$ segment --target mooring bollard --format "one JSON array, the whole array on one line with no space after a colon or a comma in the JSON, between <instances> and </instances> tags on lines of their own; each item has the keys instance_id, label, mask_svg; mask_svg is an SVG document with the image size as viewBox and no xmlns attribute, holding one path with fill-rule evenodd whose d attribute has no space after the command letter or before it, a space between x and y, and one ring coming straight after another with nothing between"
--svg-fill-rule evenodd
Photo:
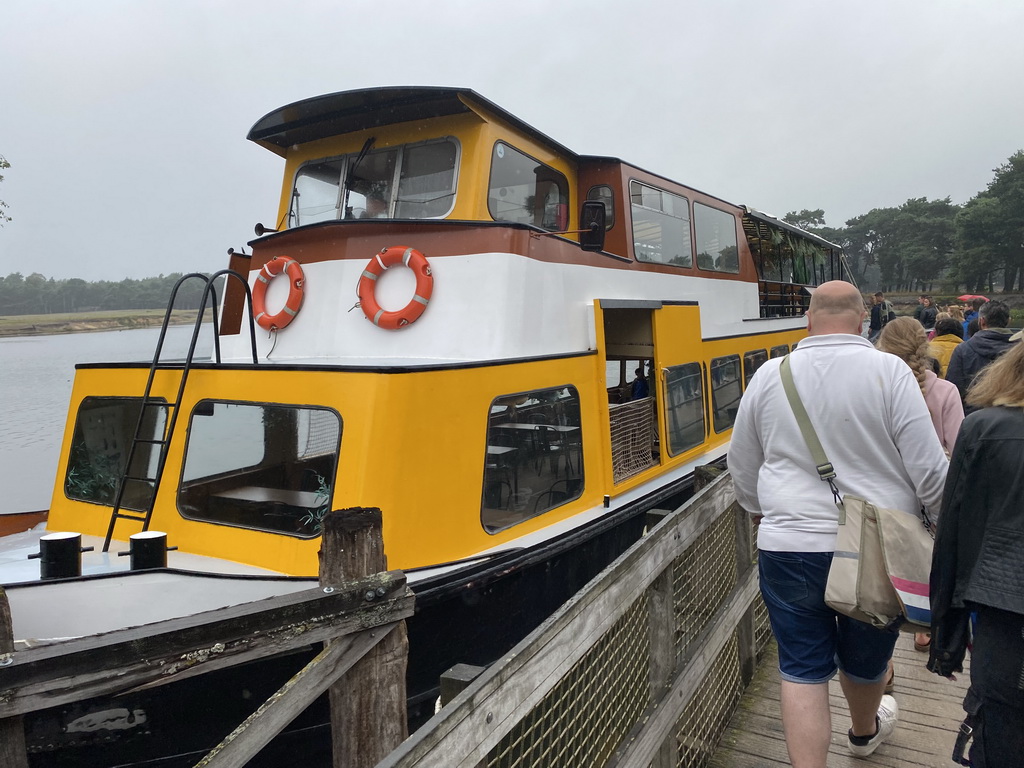
<instances>
[{"instance_id":1,"label":"mooring bollard","mask_svg":"<svg viewBox=\"0 0 1024 768\"><path fill-rule=\"evenodd\" d=\"M40 559L40 579L72 578L81 576L81 553L94 550L92 546L83 548L81 544L81 534L73 532L59 532L45 535L40 538L40 553L29 555L29 559Z\"/></svg>"},{"instance_id":2,"label":"mooring bollard","mask_svg":"<svg viewBox=\"0 0 1024 768\"><path fill-rule=\"evenodd\" d=\"M135 571L167 567L167 551L176 551L177 547L167 547L167 534L159 531L146 531L129 536L130 550L118 552L118 556L130 556L130 570Z\"/></svg>"}]
</instances>

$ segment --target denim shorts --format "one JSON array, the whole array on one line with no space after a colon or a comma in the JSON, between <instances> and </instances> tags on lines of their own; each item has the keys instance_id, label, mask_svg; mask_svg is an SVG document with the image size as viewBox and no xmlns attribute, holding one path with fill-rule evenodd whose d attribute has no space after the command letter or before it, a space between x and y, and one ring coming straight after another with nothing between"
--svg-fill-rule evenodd
<instances>
[{"instance_id":1,"label":"denim shorts","mask_svg":"<svg viewBox=\"0 0 1024 768\"><path fill-rule=\"evenodd\" d=\"M761 593L768 610L771 626L778 645L780 672L783 679L791 682L812 684L828 682L840 668L853 682L868 683L880 681L885 675L899 632L879 629L837 613L825 604L823 594L833 553L778 552L761 550L758 557Z\"/></svg>"}]
</instances>

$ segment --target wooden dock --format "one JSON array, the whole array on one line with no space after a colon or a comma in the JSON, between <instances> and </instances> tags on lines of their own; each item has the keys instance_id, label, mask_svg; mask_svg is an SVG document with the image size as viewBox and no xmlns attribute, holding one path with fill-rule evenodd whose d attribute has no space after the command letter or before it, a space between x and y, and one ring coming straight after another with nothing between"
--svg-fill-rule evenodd
<instances>
[{"instance_id":1,"label":"wooden dock","mask_svg":"<svg viewBox=\"0 0 1024 768\"><path fill-rule=\"evenodd\" d=\"M901 634L894 657L896 674L894 695L899 706L899 724L893 736L869 758L853 758L847 748L848 711L837 678L830 683L830 696L833 718L833 734L829 757L829 768L862 768L870 765L905 768L945 768L955 765L950 758L957 729L964 716L961 703L969 682L969 667L953 683L925 670L926 655L914 650L912 634ZM710 764L714 768L772 768L789 765L780 716L778 664L776 647L773 642L767 649L754 678L744 695Z\"/></svg>"}]
</instances>

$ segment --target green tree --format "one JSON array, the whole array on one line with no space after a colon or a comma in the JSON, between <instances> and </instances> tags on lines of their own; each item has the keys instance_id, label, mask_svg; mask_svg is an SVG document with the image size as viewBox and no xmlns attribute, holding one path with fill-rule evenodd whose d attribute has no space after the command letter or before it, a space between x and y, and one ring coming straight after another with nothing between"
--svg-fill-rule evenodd
<instances>
[{"instance_id":1,"label":"green tree","mask_svg":"<svg viewBox=\"0 0 1024 768\"><path fill-rule=\"evenodd\" d=\"M818 234L818 230L825 227L825 215L823 209L809 210L805 209L798 212L790 212L785 215L782 220L787 223L791 224L807 231Z\"/></svg>"},{"instance_id":2,"label":"green tree","mask_svg":"<svg viewBox=\"0 0 1024 768\"><path fill-rule=\"evenodd\" d=\"M978 293L992 291L995 275L1003 265L1003 213L998 199L986 193L981 193L965 204L955 219L956 246L950 275L970 293Z\"/></svg>"},{"instance_id":3,"label":"green tree","mask_svg":"<svg viewBox=\"0 0 1024 768\"><path fill-rule=\"evenodd\" d=\"M994 171L995 176L988 186L987 192L998 201L1000 224L995 233L999 239L1004 258L1004 291L1012 291L1016 282L1020 290L1024 290L1024 150L1020 150L1013 155L1002 165Z\"/></svg>"}]
</instances>

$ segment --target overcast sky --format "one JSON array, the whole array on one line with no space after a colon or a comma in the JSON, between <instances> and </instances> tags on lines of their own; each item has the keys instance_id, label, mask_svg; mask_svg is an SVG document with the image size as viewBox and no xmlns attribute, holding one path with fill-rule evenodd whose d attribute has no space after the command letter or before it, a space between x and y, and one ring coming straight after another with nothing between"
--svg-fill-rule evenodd
<instances>
[{"instance_id":1,"label":"overcast sky","mask_svg":"<svg viewBox=\"0 0 1024 768\"><path fill-rule=\"evenodd\" d=\"M873 208L899 205L910 197L945 198L961 204L988 185L993 170L1024 145L1022 0L867 0L863 2L792 0L650 0L384 1L5 0L0 11L0 153L11 163L0 189L13 220L0 229L0 272L115 280L226 267L226 250L253 238L253 224L275 220L283 160L244 139L253 122L278 106L318 94L381 85L468 86L579 153L614 155L719 197L781 216L791 210L823 208L832 227Z\"/></svg>"}]
</instances>

